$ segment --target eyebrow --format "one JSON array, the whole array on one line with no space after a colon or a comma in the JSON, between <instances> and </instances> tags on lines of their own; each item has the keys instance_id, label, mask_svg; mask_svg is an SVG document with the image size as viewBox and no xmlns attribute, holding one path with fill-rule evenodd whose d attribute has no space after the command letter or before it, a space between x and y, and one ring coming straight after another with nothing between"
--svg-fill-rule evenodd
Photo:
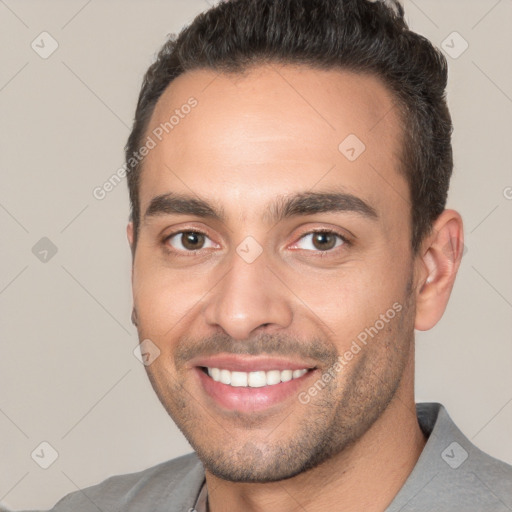
<instances>
[{"instance_id":1,"label":"eyebrow","mask_svg":"<svg viewBox=\"0 0 512 512\"><path fill-rule=\"evenodd\" d=\"M297 216L303 216L321 213L342 212L352 212L370 220L377 220L379 216L375 208L360 198L350 193L338 192L311 192L307 191L294 194L277 197L268 205L264 215L264 220L270 224L277 223L285 219ZM226 218L224 209L201 199L186 195L172 192L154 197L151 201L144 215L144 221L149 217L168 215L192 215L203 218L207 218L225 222Z\"/></svg>"}]
</instances>

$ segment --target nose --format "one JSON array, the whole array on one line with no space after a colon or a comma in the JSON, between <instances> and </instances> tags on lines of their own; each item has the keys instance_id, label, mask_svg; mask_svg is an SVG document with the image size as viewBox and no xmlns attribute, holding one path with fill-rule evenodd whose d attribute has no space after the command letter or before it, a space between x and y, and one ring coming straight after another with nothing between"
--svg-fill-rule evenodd
<instances>
[{"instance_id":1,"label":"nose","mask_svg":"<svg viewBox=\"0 0 512 512\"><path fill-rule=\"evenodd\" d=\"M203 314L208 325L220 326L231 338L241 340L248 339L258 328L265 327L277 330L288 327L292 323L293 313L290 298L291 292L276 275L276 271L269 268L267 259L264 252L252 263L247 262L235 252L231 260L229 268L222 279L207 296L208 300L203 309Z\"/></svg>"}]
</instances>

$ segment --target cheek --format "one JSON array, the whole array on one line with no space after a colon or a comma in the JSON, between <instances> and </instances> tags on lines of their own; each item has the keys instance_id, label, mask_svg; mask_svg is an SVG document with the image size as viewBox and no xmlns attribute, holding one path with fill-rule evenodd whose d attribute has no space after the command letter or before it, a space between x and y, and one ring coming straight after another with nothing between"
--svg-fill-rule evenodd
<instances>
[{"instance_id":1,"label":"cheek","mask_svg":"<svg viewBox=\"0 0 512 512\"><path fill-rule=\"evenodd\" d=\"M405 267L400 264L402 270L398 269L396 262L392 264L389 260L376 257L371 263L360 261L343 268L341 272L333 273L327 278L319 276L310 280L302 276L293 289L306 307L305 314L311 317L311 311L317 323L320 322L326 326L326 333L331 336L340 350L344 349L347 344L361 332L375 324L383 315L394 318L396 309L402 309L397 304L393 310L394 304L403 302L406 278L403 271Z\"/></svg>"},{"instance_id":2,"label":"cheek","mask_svg":"<svg viewBox=\"0 0 512 512\"><path fill-rule=\"evenodd\" d=\"M195 276L190 271L170 269L160 263L146 259L141 255L134 268L133 281L133 297L139 320L139 326L147 336L162 336L169 332L180 322L186 318L199 304L205 292L205 277Z\"/></svg>"}]
</instances>

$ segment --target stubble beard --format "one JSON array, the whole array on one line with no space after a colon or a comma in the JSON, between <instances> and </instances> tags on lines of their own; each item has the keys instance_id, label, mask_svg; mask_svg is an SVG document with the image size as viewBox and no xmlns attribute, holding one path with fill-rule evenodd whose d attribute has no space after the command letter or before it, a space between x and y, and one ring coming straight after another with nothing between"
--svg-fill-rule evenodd
<instances>
[{"instance_id":1,"label":"stubble beard","mask_svg":"<svg viewBox=\"0 0 512 512\"><path fill-rule=\"evenodd\" d=\"M264 435L257 425L265 423L265 414L256 414L253 418L233 413L233 435L216 425L213 417L203 411L194 398L176 378L164 380L161 368L160 375L156 376L157 369L146 368L152 385L165 408L194 449L207 470L217 477L231 482L264 483L283 480L311 470L341 453L360 439L384 412L392 401L400 385L414 340L414 327L415 305L409 282L402 310L330 382L307 404L301 404L298 399L296 407L300 412L300 418L290 431L290 421L283 420ZM218 440L208 432L210 425L221 432ZM233 439L241 439L237 444Z\"/></svg>"}]
</instances>

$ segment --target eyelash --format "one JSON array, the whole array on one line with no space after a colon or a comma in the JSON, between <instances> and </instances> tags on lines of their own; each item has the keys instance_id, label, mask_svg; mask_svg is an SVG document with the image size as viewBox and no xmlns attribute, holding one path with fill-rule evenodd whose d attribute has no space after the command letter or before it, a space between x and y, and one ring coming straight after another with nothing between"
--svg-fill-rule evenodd
<instances>
[{"instance_id":1,"label":"eyelash","mask_svg":"<svg viewBox=\"0 0 512 512\"><path fill-rule=\"evenodd\" d=\"M335 235L341 239L343 243L337 247L323 251L313 251L305 249L302 249L315 254L315 257L326 257L326 256L337 252L336 249L340 249L341 246L349 247L353 244L349 239L337 231L336 230L322 229L318 229L303 233L295 244L306 236L311 234L322 233ZM186 251L177 250L169 246L168 241L175 236L181 234L188 233L201 234L208 238L207 233L197 229L181 229L183 230L176 231L166 235L162 241L164 248L168 253L187 257L190 256L195 256L201 249ZM293 249L296 250L302 250L300 249Z\"/></svg>"}]
</instances>

